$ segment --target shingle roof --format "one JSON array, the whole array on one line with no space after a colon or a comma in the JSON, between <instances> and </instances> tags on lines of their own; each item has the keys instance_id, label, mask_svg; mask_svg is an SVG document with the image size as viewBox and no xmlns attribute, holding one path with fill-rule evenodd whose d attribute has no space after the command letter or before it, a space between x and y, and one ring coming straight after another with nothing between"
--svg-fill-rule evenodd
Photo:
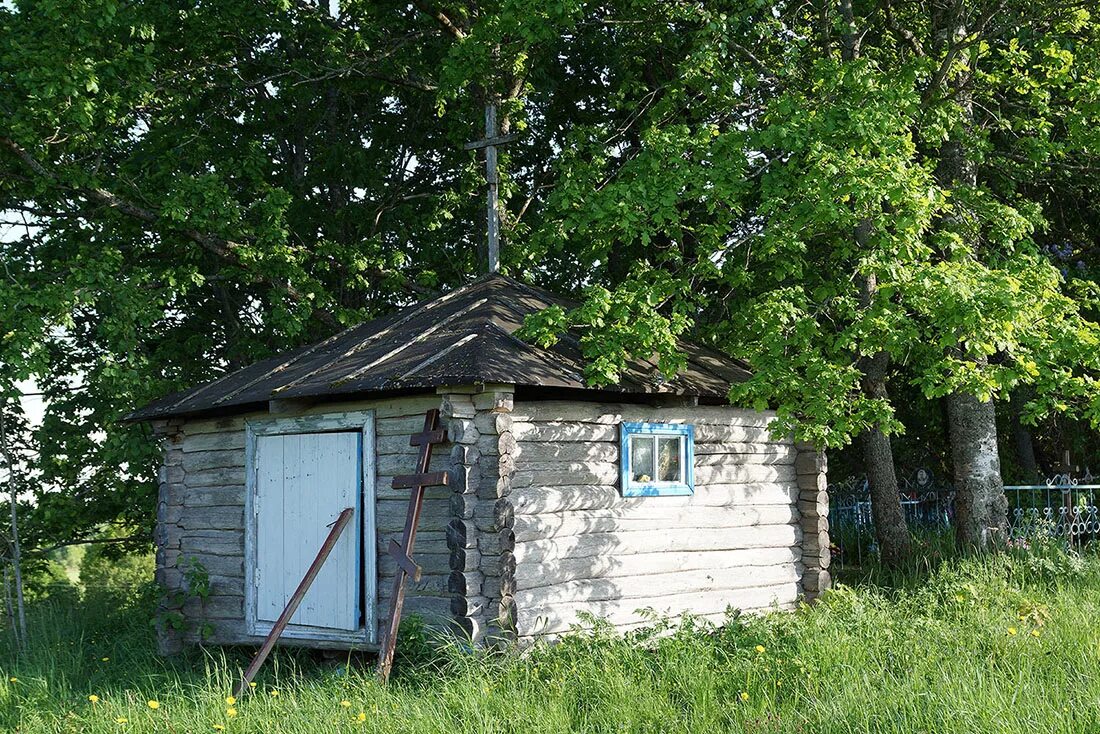
<instances>
[{"instance_id":1,"label":"shingle roof","mask_svg":"<svg viewBox=\"0 0 1100 734\"><path fill-rule=\"evenodd\" d=\"M274 399L300 399L436 388L443 385L494 383L557 388L590 389L583 379L584 360L576 333L566 333L555 346L545 349L524 342L513 335L527 314L558 304L568 308L577 304L499 274L484 276L465 286L393 314L354 326L318 343L272 357L208 383L162 398L126 416L132 421L240 410ZM725 397L730 383L745 380L749 375L745 365L704 347L681 342L688 364L675 379L665 380L652 360L632 360L617 384L598 389L631 394L673 394L704 397Z\"/></svg>"}]
</instances>

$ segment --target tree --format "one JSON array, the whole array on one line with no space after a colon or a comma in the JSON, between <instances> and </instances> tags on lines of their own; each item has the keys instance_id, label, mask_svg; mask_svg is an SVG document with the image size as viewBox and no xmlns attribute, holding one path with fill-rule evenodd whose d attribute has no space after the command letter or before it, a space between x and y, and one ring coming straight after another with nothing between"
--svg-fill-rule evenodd
<instances>
[{"instance_id":1,"label":"tree","mask_svg":"<svg viewBox=\"0 0 1100 734\"><path fill-rule=\"evenodd\" d=\"M733 399L777 406L776 429L836 447L862 435L877 503L892 539L880 535L885 560L898 561L906 552L886 434L899 429L885 387L895 365L931 399L948 399L962 518L960 544L982 546L1004 517L992 400L1019 385L1034 385L1033 411L1067 410L1096 420L1094 325L1082 310L1088 307L1041 254L1034 236L1044 225L1040 201L1004 185L1020 158L1037 168L1086 147L1086 141L1057 131L1095 129L1096 37L1091 16L1067 3L954 3L896 8L886 2L856 7L845 3L730 5L671 9L656 25L691 41L659 47L654 57L683 48L673 75L616 90L624 110L645 110L631 117L631 144L609 148L599 134L575 135L578 148L555 195L551 231L599 265L587 306L573 313L551 312L531 322L530 336L548 341L568 323L591 326L584 343L595 380L611 380L627 354L660 351L670 370L677 365L671 336L691 327L727 351L752 362L755 376L732 391ZM644 251L633 271L622 277L603 265L629 249ZM654 7L614 6L615 21L629 29ZM658 91L665 104L642 104ZM1064 107L1032 95L1054 94Z\"/></svg>"},{"instance_id":2,"label":"tree","mask_svg":"<svg viewBox=\"0 0 1100 734\"><path fill-rule=\"evenodd\" d=\"M500 7L456 8L449 17L429 3L344 2L337 18L316 2L220 0L193 6L155 2L28 0L0 6L0 109L0 210L5 232L0 238L0 386L33 377L45 395L46 418L34 435L38 455L34 507L24 526L29 548L95 536L105 522L147 535L154 515L156 448L146 428L119 423L125 413L157 397L424 297L484 270L477 257L483 236L483 169L461 143L480 136L484 102L490 95L505 104L523 80L502 72L489 87L459 75L464 59L457 50L471 23ZM506 192L537 191L546 168L545 138L534 132L508 148L516 174L506 181ZM515 229L539 207L525 206L505 217Z\"/></svg>"},{"instance_id":3,"label":"tree","mask_svg":"<svg viewBox=\"0 0 1100 734\"><path fill-rule=\"evenodd\" d=\"M899 429L888 389L905 379L932 399L971 395L982 405L1011 389L1028 388L1024 420L1058 409L1093 418L1094 329L1080 310L1088 291L1075 292L1038 246L1052 231L1088 232L1089 216L1043 219L1054 201L1046 181L1087 202L1092 182L1047 173L1051 161L1086 165L1095 142L1095 25L1088 14L1055 2L967 4L974 22L938 45L933 15L923 5L645 2L342 3L339 18L310 2L221 0L188 8L149 2L31 0L0 8L0 107L11 112L0 124L0 211L14 229L2 241L0 386L34 375L46 394L48 414L37 438L36 502L22 529L30 547L94 535L105 521L140 530L152 521L154 448L143 428L119 424L119 416L144 401L409 302L479 271L482 172L463 142L480 135L483 106L495 101L507 125L524 135L507 149L503 192L504 268L563 291L589 283L589 302L575 314L547 313L531 325L545 339L569 321L594 326L584 340L594 382L610 380L629 353L659 354L667 372L678 368L675 337L685 331L755 364L755 376L731 397L778 408L777 428L826 445L865 444L885 558L900 562L906 543L888 437ZM937 175L946 141L956 144L975 177Z\"/></svg>"}]
</instances>

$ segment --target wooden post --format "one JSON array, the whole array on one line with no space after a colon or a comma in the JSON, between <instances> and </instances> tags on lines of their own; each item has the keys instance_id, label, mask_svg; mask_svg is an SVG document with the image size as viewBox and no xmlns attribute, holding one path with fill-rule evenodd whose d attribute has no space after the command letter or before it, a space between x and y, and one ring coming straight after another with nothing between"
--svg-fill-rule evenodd
<instances>
[{"instance_id":1,"label":"wooden post","mask_svg":"<svg viewBox=\"0 0 1100 734\"><path fill-rule=\"evenodd\" d=\"M497 147L489 144L486 148L487 208L487 243L488 273L496 273L499 269L499 229L498 198ZM489 104L486 108L485 118L486 122L486 139L497 137L496 104Z\"/></svg>"},{"instance_id":2,"label":"wooden post","mask_svg":"<svg viewBox=\"0 0 1100 734\"><path fill-rule=\"evenodd\" d=\"M354 515L354 508L346 508L341 512L309 568L292 596L243 676L234 689L233 696L239 696L249 689L249 684L268 657L276 642L290 621L342 533Z\"/></svg>"},{"instance_id":3,"label":"wooden post","mask_svg":"<svg viewBox=\"0 0 1100 734\"><path fill-rule=\"evenodd\" d=\"M498 170L498 155L497 146L518 139L518 134L499 135L497 127L497 108L495 103L488 103L485 109L485 139L468 143L463 147L468 150L485 148L485 156L487 187L487 247L488 273L495 273L499 271L499 230L500 224L498 198L499 179Z\"/></svg>"},{"instance_id":4,"label":"wooden post","mask_svg":"<svg viewBox=\"0 0 1100 734\"><path fill-rule=\"evenodd\" d=\"M411 559L426 486L448 485L449 477L447 471L428 473L433 445L447 441L446 431L439 429L439 412L437 408L426 411L423 431L410 437L410 446L421 446L416 468L416 473L394 477L392 484L393 489L412 488L401 542L391 541L388 551L397 564L393 588L391 610L380 651L377 674L382 683L387 681L391 671L404 598L407 577L412 577L414 581L420 578L421 568Z\"/></svg>"}]
</instances>

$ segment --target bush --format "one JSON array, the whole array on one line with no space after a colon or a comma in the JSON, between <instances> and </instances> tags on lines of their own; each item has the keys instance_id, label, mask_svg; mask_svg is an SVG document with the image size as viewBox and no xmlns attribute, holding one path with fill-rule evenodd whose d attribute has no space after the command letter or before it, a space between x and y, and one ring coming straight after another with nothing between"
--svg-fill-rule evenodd
<instances>
[{"instance_id":1,"label":"bush","mask_svg":"<svg viewBox=\"0 0 1100 734\"><path fill-rule=\"evenodd\" d=\"M149 595L153 581L155 562L152 554L129 554L121 555L111 552L105 545L91 545L84 555L79 568L79 579L85 595L97 595L118 598L128 601Z\"/></svg>"}]
</instances>

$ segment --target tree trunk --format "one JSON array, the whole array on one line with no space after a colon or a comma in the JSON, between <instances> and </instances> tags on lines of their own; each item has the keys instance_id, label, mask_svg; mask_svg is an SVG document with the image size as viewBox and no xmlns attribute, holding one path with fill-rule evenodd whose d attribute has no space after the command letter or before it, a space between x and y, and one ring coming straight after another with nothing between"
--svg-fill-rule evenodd
<instances>
[{"instance_id":1,"label":"tree trunk","mask_svg":"<svg viewBox=\"0 0 1100 734\"><path fill-rule=\"evenodd\" d=\"M26 653L28 646L28 640L21 568L21 552L18 527L17 512L17 483L15 477L15 466L7 439L4 412L4 405L0 402L0 451L3 455L8 473L7 478L10 490L11 561L14 575L18 622L18 628L17 639L19 643L18 649L22 653Z\"/></svg>"},{"instance_id":2,"label":"tree trunk","mask_svg":"<svg viewBox=\"0 0 1100 734\"><path fill-rule=\"evenodd\" d=\"M954 470L956 543L960 549L987 549L993 535L1002 535L1007 528L1007 501L1004 495L998 451L994 403L964 392L955 392L947 396L950 438ZM939 148L935 177L940 186L949 191L978 187L978 171L966 148L965 141L974 118L970 85L973 72L969 65L969 48L966 44L969 25L967 0L938 0L930 5L935 48L938 55L945 57L955 56L956 71L943 81L963 114L959 124L961 129L953 130ZM965 212L957 211L944 216L940 226L948 230L965 231ZM982 357L969 357L978 368L986 367L986 360ZM958 354L964 361L968 358L960 344Z\"/></svg>"},{"instance_id":3,"label":"tree trunk","mask_svg":"<svg viewBox=\"0 0 1100 734\"><path fill-rule=\"evenodd\" d=\"M867 428L860 436L859 440L871 501L873 519L882 562L888 567L896 568L908 559L911 553L910 536L901 504L890 439L879 425ZM859 358L857 365L861 371L861 390L867 398L888 403L889 399L886 383L886 376L891 356L883 350L872 355ZM878 293L876 273L867 273L859 278L861 308L865 311L871 309ZM863 219L855 228L853 236L862 251L867 249L871 234L871 222Z\"/></svg>"},{"instance_id":4,"label":"tree trunk","mask_svg":"<svg viewBox=\"0 0 1100 734\"><path fill-rule=\"evenodd\" d=\"M1025 484L1033 484L1039 481L1040 477L1032 436L1029 428L1022 423L1021 416L1025 399L1020 390L1020 388L1012 392L1010 397L1009 406L1012 434L1017 459Z\"/></svg>"},{"instance_id":5,"label":"tree trunk","mask_svg":"<svg viewBox=\"0 0 1100 734\"><path fill-rule=\"evenodd\" d=\"M19 645L19 632L13 604L10 567L6 565L3 571L5 602L6 613L10 624L13 637L13 646L18 649Z\"/></svg>"},{"instance_id":6,"label":"tree trunk","mask_svg":"<svg viewBox=\"0 0 1100 734\"><path fill-rule=\"evenodd\" d=\"M911 540L901 504L899 486L896 476L890 439L878 426L866 430L858 437L870 494L873 519L882 562L888 567L896 568L908 559L911 553ZM885 352L881 352L863 362L862 389L868 397L887 400L886 374L889 358Z\"/></svg>"},{"instance_id":7,"label":"tree trunk","mask_svg":"<svg viewBox=\"0 0 1100 734\"><path fill-rule=\"evenodd\" d=\"M879 425L864 430L859 439L871 501L873 519L882 562L888 567L896 568L908 559L911 553L911 544L907 524L902 510L890 439ZM861 373L861 389L866 397L888 403L889 399L886 383L886 376L891 356L883 350L860 358L857 363ZM873 273L868 273L859 278L861 308L866 311L872 308L878 293L877 276ZM871 222L863 219L856 227L853 234L855 240L862 250L866 250L871 234Z\"/></svg>"},{"instance_id":8,"label":"tree trunk","mask_svg":"<svg viewBox=\"0 0 1100 734\"><path fill-rule=\"evenodd\" d=\"M988 550L991 540L1005 537L1007 529L1007 501L1004 493L998 453L994 402L990 400L983 401L973 395L956 392L947 397L956 495L955 508L956 545L963 550Z\"/></svg>"}]
</instances>

